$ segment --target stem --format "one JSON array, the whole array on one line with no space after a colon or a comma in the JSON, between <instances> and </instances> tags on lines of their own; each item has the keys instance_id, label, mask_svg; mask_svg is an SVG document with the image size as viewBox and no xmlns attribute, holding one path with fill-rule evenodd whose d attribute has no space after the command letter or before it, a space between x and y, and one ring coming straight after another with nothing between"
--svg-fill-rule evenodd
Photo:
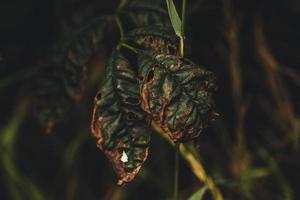
<instances>
[{"instance_id":1,"label":"stem","mask_svg":"<svg viewBox=\"0 0 300 200\"><path fill-rule=\"evenodd\" d=\"M116 23L118 27L120 34L121 41L123 39L124 35L124 30L121 22L118 16L116 14L115 19Z\"/></svg>"},{"instance_id":2,"label":"stem","mask_svg":"<svg viewBox=\"0 0 300 200\"><path fill-rule=\"evenodd\" d=\"M119 17L119 14L123 7L127 4L127 0L121 0L120 4L119 4L117 9L115 13L115 17L114 17L120 33L120 40L122 40L124 36L124 31L121 21Z\"/></svg>"},{"instance_id":3,"label":"stem","mask_svg":"<svg viewBox=\"0 0 300 200\"><path fill-rule=\"evenodd\" d=\"M174 178L174 200L178 200L179 199L178 196L178 191L179 175L179 145L181 144L177 143L175 145L175 163Z\"/></svg>"},{"instance_id":4,"label":"stem","mask_svg":"<svg viewBox=\"0 0 300 200\"><path fill-rule=\"evenodd\" d=\"M119 50L121 46L122 48L122 46L129 49L135 53L138 53L138 50L135 48L125 43L121 43L118 47Z\"/></svg>"},{"instance_id":5,"label":"stem","mask_svg":"<svg viewBox=\"0 0 300 200\"><path fill-rule=\"evenodd\" d=\"M184 57L184 39L181 35L180 40L180 45L179 43L180 48L180 52L179 52L181 57Z\"/></svg>"},{"instance_id":6,"label":"stem","mask_svg":"<svg viewBox=\"0 0 300 200\"><path fill-rule=\"evenodd\" d=\"M182 22L181 26L181 30L182 34L180 37L180 56L184 57L184 40L185 36L184 32L185 28L185 24L186 10L186 0L182 0L182 10L181 15L182 13L181 18Z\"/></svg>"},{"instance_id":7,"label":"stem","mask_svg":"<svg viewBox=\"0 0 300 200\"><path fill-rule=\"evenodd\" d=\"M174 180L174 200L178 200L178 195L179 171L179 153L180 145L181 144L177 143L175 145L175 163ZM180 52L179 52L181 57L184 57L184 33L185 23L186 5L186 0L182 0L182 20L181 29L182 34L180 37L180 45L179 43L180 48Z\"/></svg>"},{"instance_id":8,"label":"stem","mask_svg":"<svg viewBox=\"0 0 300 200\"><path fill-rule=\"evenodd\" d=\"M186 0L182 0L182 10L181 14L182 14L181 18L182 22L181 27L182 33L182 37L184 37L185 24L186 10Z\"/></svg>"},{"instance_id":9,"label":"stem","mask_svg":"<svg viewBox=\"0 0 300 200\"><path fill-rule=\"evenodd\" d=\"M117 9L117 13L119 13L124 6L126 5L127 1L128 0L121 0L121 1Z\"/></svg>"},{"instance_id":10,"label":"stem","mask_svg":"<svg viewBox=\"0 0 300 200\"><path fill-rule=\"evenodd\" d=\"M205 184L208 188L213 196L213 200L224 200L222 194L217 186L213 181L213 180L206 172L204 167L198 157L193 154L190 148L194 149L194 147L193 146L189 146L189 144L181 144L179 147L179 152L181 156L188 164L192 171L199 181ZM154 124L152 124L153 129L158 133L172 145L175 146L175 145L171 140L160 127Z\"/></svg>"}]
</instances>

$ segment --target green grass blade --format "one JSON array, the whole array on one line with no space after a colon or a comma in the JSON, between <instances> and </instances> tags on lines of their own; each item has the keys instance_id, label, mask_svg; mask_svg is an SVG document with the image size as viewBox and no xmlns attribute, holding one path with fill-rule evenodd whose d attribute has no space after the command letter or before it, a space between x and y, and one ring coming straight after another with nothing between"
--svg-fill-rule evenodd
<instances>
[{"instance_id":1,"label":"green grass blade","mask_svg":"<svg viewBox=\"0 0 300 200\"><path fill-rule=\"evenodd\" d=\"M183 37L182 28L182 23L181 19L180 19L177 11L175 6L173 2L173 0L166 0L167 4L168 11L171 22L172 25L175 32L177 36L182 37Z\"/></svg>"},{"instance_id":2,"label":"green grass blade","mask_svg":"<svg viewBox=\"0 0 300 200\"><path fill-rule=\"evenodd\" d=\"M202 200L205 194L205 193L207 190L208 189L207 186L205 186L203 187L198 190L187 199L190 200Z\"/></svg>"}]
</instances>

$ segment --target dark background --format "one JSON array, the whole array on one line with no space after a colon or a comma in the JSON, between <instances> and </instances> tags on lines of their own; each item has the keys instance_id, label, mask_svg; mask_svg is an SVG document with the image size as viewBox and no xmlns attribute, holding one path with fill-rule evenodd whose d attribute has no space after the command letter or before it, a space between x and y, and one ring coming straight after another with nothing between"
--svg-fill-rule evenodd
<instances>
[{"instance_id":1,"label":"dark background","mask_svg":"<svg viewBox=\"0 0 300 200\"><path fill-rule=\"evenodd\" d=\"M200 138L197 145L202 164L221 191L225 199L300 199L300 174L299 145L300 123L299 119L300 103L299 89L300 85L300 55L300 34L299 30L300 4L299 0L266 1L234 0L201 0L187 2L187 39L190 44L189 58L215 72L218 78L218 90L215 96L216 107L220 116ZM54 133L50 135L45 134L38 124L32 110L32 97L36 76L34 68L44 61L50 48L97 16L114 13L119 1L101 0L46 0L42 1L34 0L1 0L0 5L0 160L0 199L153 199L171 199L173 187L174 149L157 134L153 133L149 157L140 173L133 182L122 188L115 186L117 178L108 161L100 150L96 148L95 141L90 137L89 128L92 106L92 99L97 90L96 86L91 87L83 101L54 129ZM204 185L193 174L185 161L181 159L180 166L179 190L181 199L186 199ZM204 199L211 199L211 195L207 193ZM103 68L103 63L97 67Z\"/></svg>"}]
</instances>

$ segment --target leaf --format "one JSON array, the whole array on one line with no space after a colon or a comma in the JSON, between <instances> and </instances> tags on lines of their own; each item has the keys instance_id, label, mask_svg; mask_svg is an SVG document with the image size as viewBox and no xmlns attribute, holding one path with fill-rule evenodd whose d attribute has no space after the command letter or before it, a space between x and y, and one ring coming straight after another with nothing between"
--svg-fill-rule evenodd
<instances>
[{"instance_id":1,"label":"leaf","mask_svg":"<svg viewBox=\"0 0 300 200\"><path fill-rule=\"evenodd\" d=\"M85 87L85 83L87 79L88 67L88 62L95 53L98 52L101 47L103 47L102 43L109 24L109 17L100 17L89 24L80 31L73 39L69 41L65 48L64 52L62 53L63 59L62 63L63 67L63 80L65 89L69 96L76 101L80 100L83 93Z\"/></svg>"},{"instance_id":2,"label":"leaf","mask_svg":"<svg viewBox=\"0 0 300 200\"><path fill-rule=\"evenodd\" d=\"M190 61L177 56L144 52L139 57L138 62L140 67L139 72L139 77L141 77L140 90L142 98L141 106L150 116L170 137L175 142L182 142L196 138L207 126L213 115L213 109L212 94L215 88L215 77L213 74L202 67L196 65Z\"/></svg>"},{"instance_id":3,"label":"leaf","mask_svg":"<svg viewBox=\"0 0 300 200\"><path fill-rule=\"evenodd\" d=\"M205 194L205 193L207 190L208 189L207 186L205 186L201 188L197 191L191 196L187 199L189 200L202 200Z\"/></svg>"},{"instance_id":4,"label":"leaf","mask_svg":"<svg viewBox=\"0 0 300 200\"><path fill-rule=\"evenodd\" d=\"M63 119L65 113L81 99L84 92L87 77L88 67L88 63L92 56L99 51L102 46L102 42L106 32L108 31L107 26L109 23L109 17L100 17L87 25L75 36L67 40L53 48L44 66L38 75L36 83L37 87L35 88L36 94L35 109L41 124L45 128L47 133L52 132L52 128L60 121Z\"/></svg>"},{"instance_id":5,"label":"leaf","mask_svg":"<svg viewBox=\"0 0 300 200\"><path fill-rule=\"evenodd\" d=\"M118 52L114 52L109 61L107 66L106 77L94 101L93 117L91 125L91 130L94 136L97 140L97 145L104 153L112 163L113 167L121 180L117 181L119 185L129 182L134 178L147 158L150 139L149 129L146 123L145 114L140 107L140 98L138 92L138 86L136 78L136 74L132 69L127 59Z\"/></svg>"},{"instance_id":6,"label":"leaf","mask_svg":"<svg viewBox=\"0 0 300 200\"><path fill-rule=\"evenodd\" d=\"M175 6L173 2L173 0L166 0L167 4L168 11L172 26L175 32L178 37L183 37L182 28L182 24L181 19L180 19Z\"/></svg>"},{"instance_id":7,"label":"leaf","mask_svg":"<svg viewBox=\"0 0 300 200\"><path fill-rule=\"evenodd\" d=\"M133 0L128 2L126 6L122 9L121 14L121 19L124 19L125 26L123 27L129 27L129 30L132 30L134 28L153 25L169 26L170 27L171 26L167 11L164 7L165 7L162 2L163 1L157 0L143 0L145 1L137 0Z\"/></svg>"},{"instance_id":8,"label":"leaf","mask_svg":"<svg viewBox=\"0 0 300 200\"><path fill-rule=\"evenodd\" d=\"M51 68L50 66L43 67L39 75L36 79L36 88L34 88L35 94L34 106L35 112L40 123L45 130L46 133L51 133L53 128L58 122L62 120L64 115L70 108L73 104L73 101L69 97L64 89L63 81L61 77L61 72L55 68Z\"/></svg>"},{"instance_id":9,"label":"leaf","mask_svg":"<svg viewBox=\"0 0 300 200\"><path fill-rule=\"evenodd\" d=\"M138 28L131 31L126 35L123 42L126 43L133 45L131 46L136 46L140 47L154 51L158 53L162 53L175 55L178 54L178 39L171 29L167 27L157 26L148 26L146 27Z\"/></svg>"}]
</instances>

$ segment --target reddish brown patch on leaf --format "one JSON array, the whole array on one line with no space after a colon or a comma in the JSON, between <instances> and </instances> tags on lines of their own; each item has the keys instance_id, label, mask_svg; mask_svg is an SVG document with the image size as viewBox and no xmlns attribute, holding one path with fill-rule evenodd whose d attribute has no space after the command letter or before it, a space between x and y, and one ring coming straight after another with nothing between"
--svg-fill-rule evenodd
<instances>
[{"instance_id":1,"label":"reddish brown patch on leaf","mask_svg":"<svg viewBox=\"0 0 300 200\"><path fill-rule=\"evenodd\" d=\"M142 159L139 163L134 169L133 171L127 171L126 168L126 163L122 162L121 159L122 154L120 152L122 149L137 148L130 145L134 145L136 139L136 135L134 133L130 142L125 144L121 139L117 139L118 141L114 146L112 149L106 149L103 145L103 134L102 129L104 125L107 121L104 117L100 116L97 116L97 110L100 105L101 107L100 102L98 102L96 98L95 100L95 104L93 112L93 117L91 125L91 130L93 135L97 140L97 145L100 149L104 150L104 153L108 159L109 159L113 166L114 170L117 174L119 176L118 185L123 185L133 180L139 171L142 165L145 161L147 159L148 153L148 147L145 147L142 152L141 154L140 152L139 158L143 158ZM128 117L135 119L135 116L128 115ZM150 140L150 136L147 136L149 137L145 139L149 142ZM134 114L132 113L132 115L136 115Z\"/></svg>"},{"instance_id":2,"label":"reddish brown patch on leaf","mask_svg":"<svg viewBox=\"0 0 300 200\"><path fill-rule=\"evenodd\" d=\"M179 141L183 138L183 132L179 131L176 131L168 134L172 141L176 142L175 143Z\"/></svg>"},{"instance_id":3,"label":"reddish brown patch on leaf","mask_svg":"<svg viewBox=\"0 0 300 200\"><path fill-rule=\"evenodd\" d=\"M145 57L144 59L152 59L148 65L142 66L146 69L141 70L142 74L140 75L146 75L147 79L143 81L141 85L142 107L151 117L154 122L164 130L174 142L184 142L192 140L200 135L200 134L207 126L212 117L212 91L208 89L207 85L214 86L214 77L212 73L199 66L195 65L190 61L178 56L162 54L158 54L151 52L149 57ZM156 72L155 77L152 73L155 63L160 65ZM149 78L149 73L152 76Z\"/></svg>"},{"instance_id":4,"label":"reddish brown patch on leaf","mask_svg":"<svg viewBox=\"0 0 300 200\"><path fill-rule=\"evenodd\" d=\"M105 151L105 155L109 158L112 163L114 168L116 172L120 178L117 183L119 185L123 185L132 181L138 173L140 171L142 164L146 161L148 154L148 148L147 148L143 151L143 155L140 156L144 158L143 159L139 165L132 171L130 172L126 172L126 168L124 163L121 160L121 155L118 151L118 144L115 149L111 152L113 153L107 153L109 152ZM122 146L122 145L123 144L119 145Z\"/></svg>"},{"instance_id":5,"label":"reddish brown patch on leaf","mask_svg":"<svg viewBox=\"0 0 300 200\"><path fill-rule=\"evenodd\" d=\"M106 122L105 118L101 117L98 117L96 114L98 107L98 105L96 101L94 107L93 111L91 127L91 131L93 136L97 139L97 145L101 150L102 148L102 144L103 140L102 133L102 128L103 126Z\"/></svg>"},{"instance_id":6,"label":"reddish brown patch on leaf","mask_svg":"<svg viewBox=\"0 0 300 200\"><path fill-rule=\"evenodd\" d=\"M145 36L141 43L145 48L150 49L158 53L162 53L174 55L178 55L178 53L176 45L171 43L167 41L162 38L157 37L153 37L150 35L146 36Z\"/></svg>"},{"instance_id":7,"label":"reddish brown patch on leaf","mask_svg":"<svg viewBox=\"0 0 300 200\"><path fill-rule=\"evenodd\" d=\"M154 70L150 70L153 72L153 76L150 76L149 78L149 73L147 79L147 83L144 84L142 88L141 97L141 106L144 111L148 113L151 113L150 109L149 100L150 96L152 95L150 90L149 87L153 81L154 74Z\"/></svg>"},{"instance_id":8,"label":"reddish brown patch on leaf","mask_svg":"<svg viewBox=\"0 0 300 200\"><path fill-rule=\"evenodd\" d=\"M168 44L167 46L167 50L168 54L175 55L176 55L178 51L177 50L176 46L172 44Z\"/></svg>"},{"instance_id":9,"label":"reddish brown patch on leaf","mask_svg":"<svg viewBox=\"0 0 300 200\"><path fill-rule=\"evenodd\" d=\"M118 150L125 146L124 145L124 144L120 142L111 150L105 150L104 153L108 159L109 159L113 166L114 170L120 178L119 179L117 183L119 185L123 185L132 181L135 177L139 171L141 167L143 162L146 160L148 153L148 147L145 151L144 159L142 163L131 172L126 172L126 168L125 163L124 164L121 160L121 154Z\"/></svg>"}]
</instances>

